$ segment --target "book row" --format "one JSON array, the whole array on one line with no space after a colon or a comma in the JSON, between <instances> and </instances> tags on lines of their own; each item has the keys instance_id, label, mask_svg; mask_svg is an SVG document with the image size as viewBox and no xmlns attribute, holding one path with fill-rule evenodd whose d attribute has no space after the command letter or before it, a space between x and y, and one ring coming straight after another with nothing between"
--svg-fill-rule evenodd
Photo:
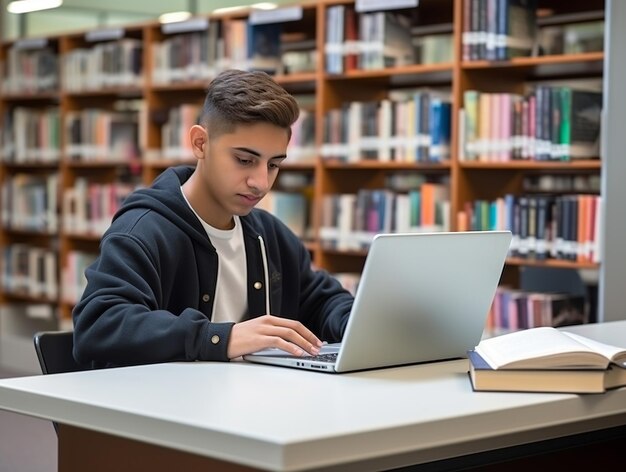
<instances>
[{"instance_id":1,"label":"book row","mask_svg":"<svg viewBox=\"0 0 626 472\"><path fill-rule=\"evenodd\" d=\"M44 299L55 303L60 297L64 303L74 304L78 301L86 286L85 270L96 258L98 254L79 251L70 251L59 275L59 264L57 251L21 243L7 246L3 248L3 256L0 260L2 278L2 288L5 293L21 296Z\"/></svg>"},{"instance_id":2,"label":"book row","mask_svg":"<svg viewBox=\"0 0 626 472\"><path fill-rule=\"evenodd\" d=\"M57 195L59 178L57 173L45 175L19 173L14 175L9 179L3 181L1 185L1 197L0 218L3 228L8 229L40 232L45 233L55 233L58 229L58 217L57 212L58 200Z\"/></svg>"},{"instance_id":3,"label":"book row","mask_svg":"<svg viewBox=\"0 0 626 472\"><path fill-rule=\"evenodd\" d=\"M2 131L0 137L2 149L0 150L3 161L12 163L43 162L55 163L59 161L61 153L60 134L60 111L58 107L50 107L42 109L37 109L22 107L16 107L11 111L4 114Z\"/></svg>"},{"instance_id":4,"label":"book row","mask_svg":"<svg viewBox=\"0 0 626 472\"><path fill-rule=\"evenodd\" d=\"M463 130L461 136L462 149L461 160L484 162L518 160L553 160L564 161L575 159L599 157L600 130L602 103L602 93L591 90L580 90L565 86L538 85L529 93L525 95L502 93L484 93L474 90L464 91L464 108L461 114Z\"/></svg>"},{"instance_id":5,"label":"book row","mask_svg":"<svg viewBox=\"0 0 626 472\"><path fill-rule=\"evenodd\" d=\"M365 70L408 65L416 63L416 53L412 38L410 13L403 11L382 11L362 13L357 13L351 5L336 5L328 8L326 21L327 25L325 42L326 72L333 74L341 74L352 69L361 69Z\"/></svg>"},{"instance_id":6,"label":"book row","mask_svg":"<svg viewBox=\"0 0 626 472\"><path fill-rule=\"evenodd\" d=\"M4 113L4 128L0 134L0 157L5 162L17 164L40 163L57 163L62 155L73 161L138 162L146 150L145 138L148 118L161 128L161 150L146 153L162 159L177 159L184 160L193 158L188 140L189 128L197 122L201 108L199 104L188 103L147 114L144 100L118 100L113 103L113 110L94 108L66 112L62 120L58 106L40 109L34 108L16 107ZM289 144L290 161L312 162L317 155L315 143L315 116L313 112L303 109L292 127L292 138ZM65 134L64 148L61 148L62 129Z\"/></svg>"},{"instance_id":7,"label":"book row","mask_svg":"<svg viewBox=\"0 0 626 472\"><path fill-rule=\"evenodd\" d=\"M451 104L448 96L431 91L419 90L417 91L391 94L391 98L380 101L365 102L355 101L346 103L340 108L328 110L324 118L324 139L320 153L323 158L336 159L346 162L357 162L361 160L369 160L407 162L439 162L450 159L451 115Z\"/></svg>"},{"instance_id":8,"label":"book row","mask_svg":"<svg viewBox=\"0 0 626 472\"><path fill-rule=\"evenodd\" d=\"M277 23L255 24L247 20L231 20L225 23L198 19L190 30L182 32L165 30L165 37L163 41L151 44L150 52L152 61L151 78L155 86L184 81L206 81L225 69L234 68L250 70L262 70L272 74L309 71L315 71L314 42L309 43L304 55L298 48L302 46L295 44L295 50L289 49L294 45L282 40L283 24ZM5 80L2 87L2 93L11 94L49 92L60 89L72 93L101 90L108 88L139 88L144 84L143 41L137 38L123 37L124 32L119 30L120 38L102 38L85 36L86 47L80 47L62 54L57 53L54 47L46 41L26 45L18 43L15 47L8 47Z\"/></svg>"},{"instance_id":9,"label":"book row","mask_svg":"<svg viewBox=\"0 0 626 472\"><path fill-rule=\"evenodd\" d=\"M73 234L101 236L109 226L113 216L120 207L123 201L136 187L132 184L118 183L103 184L89 181L83 177L77 177L73 186L65 189L62 196L63 214L63 229L66 233Z\"/></svg>"},{"instance_id":10,"label":"book row","mask_svg":"<svg viewBox=\"0 0 626 472\"><path fill-rule=\"evenodd\" d=\"M96 90L100 90L104 88L140 88L143 84L143 63L142 58L143 44L142 40L131 38L123 38L119 40L97 43L89 48L79 48L62 55L62 86L65 91L72 92L78 92Z\"/></svg>"},{"instance_id":11,"label":"book row","mask_svg":"<svg viewBox=\"0 0 626 472\"><path fill-rule=\"evenodd\" d=\"M559 175L549 174L536 174L525 176L523 180L523 190L527 192L541 192L586 193L595 193L599 194L601 189L601 178L599 174L591 174L573 175L563 174Z\"/></svg>"},{"instance_id":12,"label":"book row","mask_svg":"<svg viewBox=\"0 0 626 472\"><path fill-rule=\"evenodd\" d=\"M509 60L515 57L560 54L569 54L603 51L604 21L596 18L593 14L572 19L563 18L558 24L554 19L545 22L543 16L549 19L550 15L541 15L540 4L537 0L465 0L463 4L463 17L462 56L464 61L484 60L495 61Z\"/></svg>"},{"instance_id":13,"label":"book row","mask_svg":"<svg viewBox=\"0 0 626 472\"><path fill-rule=\"evenodd\" d=\"M537 0L532 0L464 0L463 31L462 41L463 49L463 60L507 60L514 57L531 55L535 41L537 26Z\"/></svg>"},{"instance_id":14,"label":"book row","mask_svg":"<svg viewBox=\"0 0 626 472\"><path fill-rule=\"evenodd\" d=\"M93 108L89 108L79 111L68 113L65 120L66 137L65 153L70 161L113 161L128 162L137 161L141 158L140 139L139 111L131 108L124 110L111 111ZM134 103L126 101L121 103L130 104Z\"/></svg>"},{"instance_id":15,"label":"book row","mask_svg":"<svg viewBox=\"0 0 626 472\"><path fill-rule=\"evenodd\" d=\"M516 290L501 286L497 290L488 317L486 328L492 332L504 332L543 326L564 326L587 323L588 319L586 302L584 296L561 293L541 293Z\"/></svg>"},{"instance_id":16,"label":"book row","mask_svg":"<svg viewBox=\"0 0 626 472\"><path fill-rule=\"evenodd\" d=\"M0 90L3 94L38 93L54 92L58 90L59 85L58 62L58 54L45 40L40 44L34 44L33 48L12 47L8 49L7 56L3 65L4 75Z\"/></svg>"},{"instance_id":17,"label":"book row","mask_svg":"<svg viewBox=\"0 0 626 472\"><path fill-rule=\"evenodd\" d=\"M25 296L46 298L52 300L56 300L58 296L58 261L56 251L32 246L25 244L13 244L3 248L2 267L2 287L5 292Z\"/></svg>"},{"instance_id":18,"label":"book row","mask_svg":"<svg viewBox=\"0 0 626 472\"><path fill-rule=\"evenodd\" d=\"M508 194L493 201L481 200L466 203L465 208L458 214L458 231L475 230L510 230L513 234L510 252L513 257L543 260L551 258L583 262L599 263L601 258L600 237L600 213L601 197L596 195L526 195L516 196Z\"/></svg>"},{"instance_id":19,"label":"book row","mask_svg":"<svg viewBox=\"0 0 626 472\"><path fill-rule=\"evenodd\" d=\"M320 236L323 245L340 250L361 250L367 248L376 233L404 232L448 231L450 227L449 216L449 185L439 183L425 182L417 189L412 190L407 193L397 193L387 189L373 190L361 190L355 194L331 194L323 197Z\"/></svg>"},{"instance_id":20,"label":"book row","mask_svg":"<svg viewBox=\"0 0 626 472\"><path fill-rule=\"evenodd\" d=\"M68 254L61 272L61 292L60 294L62 302L72 305L76 304L79 300L87 285L87 280L85 274L86 268L94 262L98 254L81 251L70 251Z\"/></svg>"}]
</instances>

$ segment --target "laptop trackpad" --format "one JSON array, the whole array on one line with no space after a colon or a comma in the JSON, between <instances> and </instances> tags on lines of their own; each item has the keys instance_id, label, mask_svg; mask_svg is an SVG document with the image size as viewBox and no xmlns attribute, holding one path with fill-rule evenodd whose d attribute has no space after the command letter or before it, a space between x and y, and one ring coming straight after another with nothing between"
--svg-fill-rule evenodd
<instances>
[{"instance_id":1,"label":"laptop trackpad","mask_svg":"<svg viewBox=\"0 0 626 472\"><path fill-rule=\"evenodd\" d=\"M259 351L255 352L249 355L258 356L270 356L281 357L288 356L299 357L281 349L275 348L269 348ZM341 343L334 343L332 344L324 344L320 349L320 355L338 353L341 347Z\"/></svg>"}]
</instances>

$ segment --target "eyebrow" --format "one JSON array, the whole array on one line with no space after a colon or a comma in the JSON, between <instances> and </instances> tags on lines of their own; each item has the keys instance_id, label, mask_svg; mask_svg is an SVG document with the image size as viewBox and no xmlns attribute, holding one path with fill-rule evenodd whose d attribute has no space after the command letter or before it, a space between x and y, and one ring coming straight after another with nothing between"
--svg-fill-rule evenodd
<instances>
[{"instance_id":1,"label":"eyebrow","mask_svg":"<svg viewBox=\"0 0 626 472\"><path fill-rule=\"evenodd\" d=\"M259 158L263 157L260 153L252 149L245 147L234 147L233 149L251 154ZM270 159L285 158L288 156L285 154L280 154L282 155L277 155L270 158Z\"/></svg>"}]
</instances>

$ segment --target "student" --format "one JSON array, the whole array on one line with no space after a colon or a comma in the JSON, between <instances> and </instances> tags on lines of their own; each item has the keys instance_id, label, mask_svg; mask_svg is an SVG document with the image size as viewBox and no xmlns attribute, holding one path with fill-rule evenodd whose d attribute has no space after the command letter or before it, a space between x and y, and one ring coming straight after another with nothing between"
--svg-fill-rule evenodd
<instances>
[{"instance_id":1,"label":"student","mask_svg":"<svg viewBox=\"0 0 626 472\"><path fill-rule=\"evenodd\" d=\"M99 258L85 271L88 283L83 295L73 312L74 330L74 357L82 364L100 367L186 360L226 361L264 348L277 347L298 355L318 353L321 341L336 342L341 341L353 299L336 280L324 272L312 270L308 252L297 236L275 217L254 207L270 190L285 159L292 126L299 113L297 101L265 73L230 70L219 74L209 85L199 124L190 128L189 135L197 165L171 168L162 173L149 188L137 190L126 199L101 241Z\"/></svg>"}]
</instances>

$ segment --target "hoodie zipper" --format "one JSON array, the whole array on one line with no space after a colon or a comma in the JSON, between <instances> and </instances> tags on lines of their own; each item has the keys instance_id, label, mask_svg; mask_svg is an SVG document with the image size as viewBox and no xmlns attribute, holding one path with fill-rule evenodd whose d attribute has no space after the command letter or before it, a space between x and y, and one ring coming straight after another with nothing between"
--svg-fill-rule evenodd
<instances>
[{"instance_id":1,"label":"hoodie zipper","mask_svg":"<svg viewBox=\"0 0 626 472\"><path fill-rule=\"evenodd\" d=\"M271 315L270 302L270 295L269 276L268 263L264 241L260 234L258 237L260 248L263 265L263 269L265 282L265 315Z\"/></svg>"}]
</instances>

